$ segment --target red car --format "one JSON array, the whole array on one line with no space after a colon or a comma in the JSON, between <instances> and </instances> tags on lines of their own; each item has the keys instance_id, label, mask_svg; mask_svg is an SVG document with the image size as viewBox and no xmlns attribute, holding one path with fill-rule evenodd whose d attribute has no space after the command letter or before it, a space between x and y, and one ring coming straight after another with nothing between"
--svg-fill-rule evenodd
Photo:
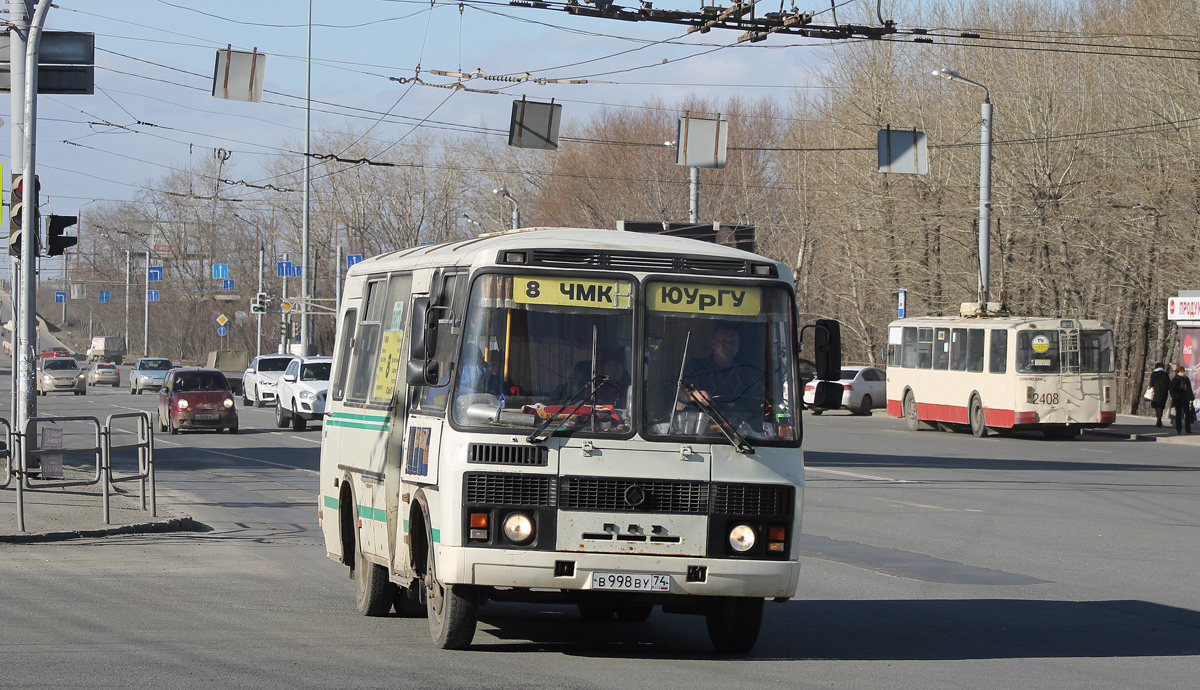
<instances>
[{"instance_id":1,"label":"red car","mask_svg":"<svg viewBox=\"0 0 1200 690\"><path fill-rule=\"evenodd\" d=\"M163 385L159 392L158 408L159 430L176 434L182 429L228 429L230 433L238 433L238 413L231 388L224 374L220 370L205 368L177 368L167 372Z\"/></svg>"},{"instance_id":2,"label":"red car","mask_svg":"<svg viewBox=\"0 0 1200 690\"><path fill-rule=\"evenodd\" d=\"M64 347L54 346L56 347L49 347L43 350L40 354L40 358L71 357L72 355L68 349Z\"/></svg>"}]
</instances>

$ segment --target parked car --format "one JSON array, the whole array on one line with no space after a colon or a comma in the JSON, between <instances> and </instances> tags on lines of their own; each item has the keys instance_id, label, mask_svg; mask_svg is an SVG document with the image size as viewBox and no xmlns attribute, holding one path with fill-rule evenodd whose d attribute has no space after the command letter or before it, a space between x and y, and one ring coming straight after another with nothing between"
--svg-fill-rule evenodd
<instances>
[{"instance_id":1,"label":"parked car","mask_svg":"<svg viewBox=\"0 0 1200 690\"><path fill-rule=\"evenodd\" d=\"M71 357L54 357L42 359L39 373L37 377L37 393L44 396L50 392L72 392L78 395L86 395L85 375L80 369L77 361Z\"/></svg>"},{"instance_id":2,"label":"parked car","mask_svg":"<svg viewBox=\"0 0 1200 690\"><path fill-rule=\"evenodd\" d=\"M841 369L841 378L837 381L844 386L842 406L855 414L870 415L873 408L886 408L887 401L885 372L878 368L866 366L846 366ZM805 384L804 395L805 403L811 405L814 398L816 385L814 381ZM822 414L823 408L809 408L814 415Z\"/></svg>"},{"instance_id":3,"label":"parked car","mask_svg":"<svg viewBox=\"0 0 1200 690\"><path fill-rule=\"evenodd\" d=\"M116 364L107 362L97 362L90 367L87 373L86 381L88 385L94 386L100 384L110 385L117 388L120 384L120 371Z\"/></svg>"},{"instance_id":4,"label":"parked car","mask_svg":"<svg viewBox=\"0 0 1200 690\"><path fill-rule=\"evenodd\" d=\"M178 368L167 371L159 391L158 414L159 431L175 434L184 429L226 429L233 434L238 433L239 418L233 394L225 375L218 370L205 368Z\"/></svg>"},{"instance_id":5,"label":"parked car","mask_svg":"<svg viewBox=\"0 0 1200 690\"><path fill-rule=\"evenodd\" d=\"M809 360L802 358L798 360L796 369L798 377L801 383L805 384L816 379L816 364Z\"/></svg>"},{"instance_id":6,"label":"parked car","mask_svg":"<svg viewBox=\"0 0 1200 690\"><path fill-rule=\"evenodd\" d=\"M273 404L277 398L277 386L289 364L296 357L286 354L262 355L252 360L249 366L244 372L242 381L243 393L243 404L247 406L253 404L257 407L263 407L269 404Z\"/></svg>"},{"instance_id":7,"label":"parked car","mask_svg":"<svg viewBox=\"0 0 1200 690\"><path fill-rule=\"evenodd\" d=\"M130 394L140 394L146 390L157 391L163 386L166 373L175 366L169 359L161 358L139 358L129 374Z\"/></svg>"},{"instance_id":8,"label":"parked car","mask_svg":"<svg viewBox=\"0 0 1200 690\"><path fill-rule=\"evenodd\" d=\"M49 358L53 358L72 357L71 353L67 348L59 346L53 346L44 349L40 354L40 357L44 359Z\"/></svg>"},{"instance_id":9,"label":"parked car","mask_svg":"<svg viewBox=\"0 0 1200 690\"><path fill-rule=\"evenodd\" d=\"M330 378L332 357L316 356L293 359L288 365L277 385L276 406L276 427L285 428L290 424L293 430L300 431L305 429L308 421L323 419L327 390Z\"/></svg>"}]
</instances>

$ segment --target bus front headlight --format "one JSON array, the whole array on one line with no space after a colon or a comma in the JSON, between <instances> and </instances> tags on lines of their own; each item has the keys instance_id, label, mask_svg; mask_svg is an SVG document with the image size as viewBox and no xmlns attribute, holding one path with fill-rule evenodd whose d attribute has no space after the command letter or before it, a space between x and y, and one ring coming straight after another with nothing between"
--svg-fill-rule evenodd
<instances>
[{"instance_id":1,"label":"bus front headlight","mask_svg":"<svg viewBox=\"0 0 1200 690\"><path fill-rule=\"evenodd\" d=\"M530 543L533 539L534 535L534 525L529 516L523 513L511 513L503 520L503 531L506 538L511 542L515 544L521 545Z\"/></svg>"},{"instance_id":2,"label":"bus front headlight","mask_svg":"<svg viewBox=\"0 0 1200 690\"><path fill-rule=\"evenodd\" d=\"M744 553L755 547L756 537L754 530L748 525L744 524L738 524L731 529L729 535L729 545L735 552Z\"/></svg>"}]
</instances>

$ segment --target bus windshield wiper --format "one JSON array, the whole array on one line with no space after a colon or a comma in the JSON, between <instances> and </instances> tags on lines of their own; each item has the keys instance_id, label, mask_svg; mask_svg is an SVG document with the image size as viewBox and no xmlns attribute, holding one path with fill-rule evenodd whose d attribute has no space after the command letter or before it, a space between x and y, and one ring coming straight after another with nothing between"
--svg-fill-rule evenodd
<instances>
[{"instance_id":1,"label":"bus windshield wiper","mask_svg":"<svg viewBox=\"0 0 1200 690\"><path fill-rule=\"evenodd\" d=\"M592 402L597 391L610 377L604 374L596 374L562 404L558 406L559 410L550 414L527 438L528 443L539 443L561 428L563 423L577 413L584 400L593 398ZM547 429L557 418L560 424L552 429ZM594 415L594 403L590 408L589 415Z\"/></svg>"},{"instance_id":2,"label":"bus windshield wiper","mask_svg":"<svg viewBox=\"0 0 1200 690\"><path fill-rule=\"evenodd\" d=\"M680 379L679 387L688 394L688 398L698 406L716 422L719 430L725 435L736 451L741 454L754 454L754 448L742 435L737 432L723 415L709 402L697 394L698 390L694 384Z\"/></svg>"}]
</instances>

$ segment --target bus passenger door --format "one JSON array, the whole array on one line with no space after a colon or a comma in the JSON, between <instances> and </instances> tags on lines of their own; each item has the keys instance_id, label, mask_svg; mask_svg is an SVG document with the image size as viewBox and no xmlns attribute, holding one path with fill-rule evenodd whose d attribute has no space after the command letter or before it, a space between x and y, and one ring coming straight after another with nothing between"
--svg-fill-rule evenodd
<instances>
[{"instance_id":1,"label":"bus passenger door","mask_svg":"<svg viewBox=\"0 0 1200 690\"><path fill-rule=\"evenodd\" d=\"M1061 404L1066 411L1070 421L1083 421L1087 416L1087 410L1090 405L1086 400L1089 386L1083 380L1087 377L1082 372L1081 362L1082 358L1081 351L1080 330L1066 326L1074 322L1063 320L1059 333L1060 366L1062 374L1060 378L1060 391L1063 397Z\"/></svg>"}]
</instances>

